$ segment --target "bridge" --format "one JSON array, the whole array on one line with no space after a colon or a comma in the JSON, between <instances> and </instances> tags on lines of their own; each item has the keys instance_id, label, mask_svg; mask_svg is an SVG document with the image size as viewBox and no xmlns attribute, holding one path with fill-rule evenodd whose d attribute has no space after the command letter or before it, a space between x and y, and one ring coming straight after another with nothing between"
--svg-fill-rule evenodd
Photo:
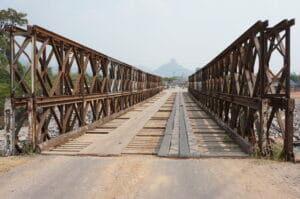
<instances>
[{"instance_id":1,"label":"bridge","mask_svg":"<svg viewBox=\"0 0 300 199\"><path fill-rule=\"evenodd\" d=\"M6 30L10 37L10 50L11 97L6 102L5 109L6 133L7 143L6 148L7 154L14 154L26 149L48 155L114 156L135 154L185 158L206 157L220 157L245 158L252 154L258 154L262 156L272 156L274 146L270 134L272 126L276 126L282 137L282 156L289 161L294 160L293 143L293 119L294 101L290 96L290 29L294 24L294 20L284 20L271 28L266 21L259 21L247 30L229 46L206 65L188 78L188 89L182 88L165 89L161 77L146 72L36 25L30 26L25 29L7 25ZM279 55L282 66L274 65L272 59L275 54ZM28 63L24 69L20 67L20 63Z\"/></svg>"}]
</instances>

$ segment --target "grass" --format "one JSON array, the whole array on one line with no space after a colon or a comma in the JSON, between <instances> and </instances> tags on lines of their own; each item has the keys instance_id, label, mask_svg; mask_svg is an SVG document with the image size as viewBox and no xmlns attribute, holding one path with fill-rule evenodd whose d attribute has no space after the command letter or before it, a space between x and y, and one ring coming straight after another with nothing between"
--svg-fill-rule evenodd
<instances>
[{"instance_id":1,"label":"grass","mask_svg":"<svg viewBox=\"0 0 300 199\"><path fill-rule=\"evenodd\" d=\"M20 156L21 155L35 155L35 154L32 150L30 146L28 144L24 143L21 148Z\"/></svg>"},{"instance_id":2,"label":"grass","mask_svg":"<svg viewBox=\"0 0 300 199\"><path fill-rule=\"evenodd\" d=\"M229 142L233 140L229 137L229 136L225 136L223 139L224 142Z\"/></svg>"},{"instance_id":3,"label":"grass","mask_svg":"<svg viewBox=\"0 0 300 199\"><path fill-rule=\"evenodd\" d=\"M27 156L10 156L8 157L0 157L0 173L3 173L9 171L11 169L20 165L22 165L28 162L31 158Z\"/></svg>"},{"instance_id":4,"label":"grass","mask_svg":"<svg viewBox=\"0 0 300 199\"><path fill-rule=\"evenodd\" d=\"M269 155L264 157L262 156L261 156L259 148L257 147L258 146L254 147L252 154L251 152L251 157L257 159L261 159L277 161L281 161L283 160L282 157L283 147L279 145L272 145L272 149L270 154Z\"/></svg>"}]
</instances>

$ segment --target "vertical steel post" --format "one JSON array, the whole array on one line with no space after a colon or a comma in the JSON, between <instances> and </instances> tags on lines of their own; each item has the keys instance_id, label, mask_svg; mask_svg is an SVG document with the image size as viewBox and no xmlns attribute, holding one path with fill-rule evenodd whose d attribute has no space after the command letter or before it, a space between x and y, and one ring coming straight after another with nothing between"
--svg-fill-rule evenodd
<instances>
[{"instance_id":1,"label":"vertical steel post","mask_svg":"<svg viewBox=\"0 0 300 199\"><path fill-rule=\"evenodd\" d=\"M261 155L264 156L268 154L267 134L267 130L268 112L269 101L265 96L265 89L266 81L265 83L266 71L266 61L267 47L266 43L267 41L266 37L265 30L262 30L260 33L260 66L259 64L260 70L260 94L261 106L259 111L260 115L260 127L259 134L258 139L259 137L259 143L258 143L260 150Z\"/></svg>"},{"instance_id":2,"label":"vertical steel post","mask_svg":"<svg viewBox=\"0 0 300 199\"><path fill-rule=\"evenodd\" d=\"M286 54L284 62L286 62L284 64L286 68L286 74L285 72L286 77L285 82L286 80L286 95L287 101L285 113L285 127L284 148L284 156L286 160L291 161L293 158L293 136L294 132L293 121L293 115L295 104L294 99L290 99L290 27L287 27L286 30Z\"/></svg>"},{"instance_id":3,"label":"vertical steel post","mask_svg":"<svg viewBox=\"0 0 300 199\"><path fill-rule=\"evenodd\" d=\"M14 61L14 51L15 53L14 44L14 36L12 32L10 34L10 77L10 90L11 94L10 99L10 108L11 106L9 121L9 125L6 127L8 127L9 141L10 142L8 155L14 155L15 153L16 138L15 131L15 108L13 108L14 104L14 101L13 101L15 93L15 80Z\"/></svg>"},{"instance_id":4,"label":"vertical steel post","mask_svg":"<svg viewBox=\"0 0 300 199\"><path fill-rule=\"evenodd\" d=\"M33 150L35 149L36 142L38 138L38 136L36 130L36 97L35 93L36 87L35 74L37 66L37 62L36 43L36 32L33 30L34 31L31 37L32 52L31 57L31 96L28 103L28 111L29 131L28 138L29 136L29 141L30 149Z\"/></svg>"}]
</instances>

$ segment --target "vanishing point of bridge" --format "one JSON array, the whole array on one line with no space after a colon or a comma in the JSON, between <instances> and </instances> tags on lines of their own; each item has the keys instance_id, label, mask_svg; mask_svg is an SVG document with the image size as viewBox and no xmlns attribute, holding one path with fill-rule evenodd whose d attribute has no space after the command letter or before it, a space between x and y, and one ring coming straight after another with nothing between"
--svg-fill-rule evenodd
<instances>
[{"instance_id":1,"label":"vanishing point of bridge","mask_svg":"<svg viewBox=\"0 0 300 199\"><path fill-rule=\"evenodd\" d=\"M25 147L44 154L84 155L107 156L126 154L153 154L165 157L246 157L253 152L265 156L272 155L272 142L269 135L271 125L277 125L283 139L282 148L284 158L291 161L294 157L293 148L293 118L294 100L290 98L290 27L294 24L294 20L284 20L270 28L267 21L258 21L229 46L201 69L189 77L189 89L164 89L162 78L148 73L38 26L28 26L26 30L13 26L7 26L6 31L10 36L11 99L6 101L5 113L7 145L7 154L13 154ZM273 65L272 59L275 53L280 55L282 66ZM19 67L19 63L28 63L26 69Z\"/></svg>"}]
</instances>

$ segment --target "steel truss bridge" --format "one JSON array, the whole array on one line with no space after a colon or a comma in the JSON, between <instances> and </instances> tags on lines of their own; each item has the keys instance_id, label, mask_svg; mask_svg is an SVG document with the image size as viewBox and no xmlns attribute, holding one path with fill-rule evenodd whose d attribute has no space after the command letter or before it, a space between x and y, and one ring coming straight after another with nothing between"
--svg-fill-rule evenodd
<instances>
[{"instance_id":1,"label":"steel truss bridge","mask_svg":"<svg viewBox=\"0 0 300 199\"><path fill-rule=\"evenodd\" d=\"M266 155L271 152L271 143L269 137L269 132L271 124L275 119L280 128L284 142L284 157L289 160L293 158L293 120L294 100L290 98L290 27L294 24L294 20L284 20L272 27L268 27L268 21L259 21L252 26L221 53L201 69L189 77L189 90L195 98L200 101L203 107L207 109L224 128L234 136L236 140L242 144L244 148L250 152L254 148L251 146L258 146L261 155ZM272 57L277 52L281 57L282 66L272 65L271 61ZM276 68L278 72L274 72Z\"/></svg>"},{"instance_id":2,"label":"steel truss bridge","mask_svg":"<svg viewBox=\"0 0 300 199\"><path fill-rule=\"evenodd\" d=\"M40 150L44 147L70 137L80 135L98 125L111 120L135 105L157 94L163 90L162 78L145 72L136 68L34 24L24 29L9 25L5 29L10 37L10 58L11 92L10 100L6 100L5 116L7 134L11 143L9 149L11 154L23 147L19 145L20 133L25 127L28 131L27 144L31 150ZM290 27L294 24L294 20L284 20L272 27L268 27L268 21L259 21L252 26L229 46L205 66L189 77L189 93L199 104L241 147L245 151L249 153L257 151L263 156L270 155L272 148L269 134L271 125L277 123L283 138L283 155L286 160L293 160L293 120L294 100L290 98ZM276 53L280 55L282 62L280 67L272 65L272 56ZM48 126L55 126L56 136L52 136ZM27 63L26 67L21 67L21 63Z\"/></svg>"}]
</instances>

